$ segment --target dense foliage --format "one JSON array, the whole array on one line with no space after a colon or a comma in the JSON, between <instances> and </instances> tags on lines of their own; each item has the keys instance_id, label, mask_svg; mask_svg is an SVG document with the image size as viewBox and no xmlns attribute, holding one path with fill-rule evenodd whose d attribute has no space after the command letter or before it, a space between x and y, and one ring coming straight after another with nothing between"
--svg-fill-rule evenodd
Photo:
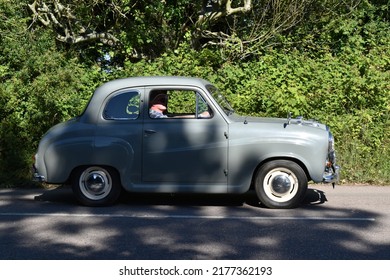
<instances>
[{"instance_id":1,"label":"dense foliage","mask_svg":"<svg viewBox=\"0 0 390 280\"><path fill-rule=\"evenodd\" d=\"M11 185L29 183L32 158L39 140L48 128L81 112L94 88L108 80L125 76L168 75L199 76L212 81L226 94L236 111L248 115L286 117L288 113L316 119L329 125L336 138L339 160L342 167L342 182L354 183L390 184L390 4L388 0L319 1L315 0L207 1L147 1L115 0L65 1L0 0L0 185ZM228 13L221 9L231 3L232 10Z\"/></svg>"}]
</instances>

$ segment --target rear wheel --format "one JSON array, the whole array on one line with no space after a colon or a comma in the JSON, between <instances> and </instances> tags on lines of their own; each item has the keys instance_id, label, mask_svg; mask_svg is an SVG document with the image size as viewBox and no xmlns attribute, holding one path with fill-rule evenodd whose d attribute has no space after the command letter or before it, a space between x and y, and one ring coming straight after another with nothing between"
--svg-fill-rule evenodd
<instances>
[{"instance_id":1,"label":"rear wheel","mask_svg":"<svg viewBox=\"0 0 390 280\"><path fill-rule=\"evenodd\" d=\"M301 203L305 196L308 185L307 177L304 171L297 163L286 160L275 160L264 164L259 170L256 175L255 184L256 193L261 203L270 208L295 208Z\"/></svg>"},{"instance_id":2,"label":"rear wheel","mask_svg":"<svg viewBox=\"0 0 390 280\"><path fill-rule=\"evenodd\" d=\"M79 168L75 173L73 177L72 189L76 197L83 205L90 206L106 206L115 203L119 197L121 192L121 187L118 174L114 169L106 167L94 166Z\"/></svg>"}]
</instances>

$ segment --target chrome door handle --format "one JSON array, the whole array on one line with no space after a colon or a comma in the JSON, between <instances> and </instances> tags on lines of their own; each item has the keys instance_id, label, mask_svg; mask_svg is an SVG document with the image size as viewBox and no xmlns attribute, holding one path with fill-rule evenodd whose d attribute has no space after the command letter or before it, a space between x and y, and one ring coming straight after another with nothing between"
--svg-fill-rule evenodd
<instances>
[{"instance_id":1,"label":"chrome door handle","mask_svg":"<svg viewBox=\"0 0 390 280\"><path fill-rule=\"evenodd\" d=\"M156 131L154 130L148 130L150 129L144 131L145 133L145 135L150 135L156 133Z\"/></svg>"}]
</instances>

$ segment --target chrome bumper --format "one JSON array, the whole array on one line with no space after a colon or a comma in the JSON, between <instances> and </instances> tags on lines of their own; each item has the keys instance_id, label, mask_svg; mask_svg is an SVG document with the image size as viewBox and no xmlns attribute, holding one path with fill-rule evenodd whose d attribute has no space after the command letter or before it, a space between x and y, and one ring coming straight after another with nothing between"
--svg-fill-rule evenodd
<instances>
[{"instance_id":1,"label":"chrome bumper","mask_svg":"<svg viewBox=\"0 0 390 280\"><path fill-rule=\"evenodd\" d=\"M33 181L38 182L45 182L45 177L42 175L40 175L36 167L33 164L32 169L32 177Z\"/></svg>"},{"instance_id":2,"label":"chrome bumper","mask_svg":"<svg viewBox=\"0 0 390 280\"><path fill-rule=\"evenodd\" d=\"M336 165L334 165L330 167L327 167L323 175L323 182L326 183L330 183L334 184L338 182L339 181L340 173L340 166Z\"/></svg>"}]
</instances>

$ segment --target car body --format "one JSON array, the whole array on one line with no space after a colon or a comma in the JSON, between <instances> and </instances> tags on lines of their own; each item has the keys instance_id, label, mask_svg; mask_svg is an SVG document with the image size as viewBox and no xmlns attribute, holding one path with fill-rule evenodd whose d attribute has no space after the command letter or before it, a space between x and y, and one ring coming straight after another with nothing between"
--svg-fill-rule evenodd
<instances>
[{"instance_id":1,"label":"car body","mask_svg":"<svg viewBox=\"0 0 390 280\"><path fill-rule=\"evenodd\" d=\"M34 179L53 184L71 184L76 196L82 204L93 206L107 205L115 202L123 189L129 192L192 193L245 193L253 186L261 203L271 208L296 208L304 198L309 181L335 183L339 176L339 168L336 163L333 137L327 126L314 121L308 121L301 118L290 119L247 117L237 115L223 96L211 83L203 79L184 77L131 77L108 82L96 89L84 111L80 116L51 128L42 138L35 156ZM154 105L163 110L159 118L152 117L152 109Z\"/></svg>"}]
</instances>

